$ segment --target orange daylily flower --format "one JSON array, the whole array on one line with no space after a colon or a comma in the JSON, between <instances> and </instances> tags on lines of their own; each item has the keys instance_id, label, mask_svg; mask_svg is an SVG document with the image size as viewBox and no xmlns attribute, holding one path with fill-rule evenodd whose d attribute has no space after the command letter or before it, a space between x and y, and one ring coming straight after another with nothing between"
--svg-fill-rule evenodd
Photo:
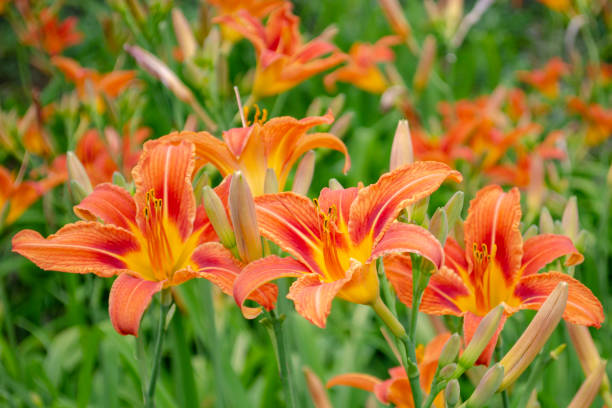
<instances>
[{"instance_id":1,"label":"orange daylily flower","mask_svg":"<svg viewBox=\"0 0 612 408\"><path fill-rule=\"evenodd\" d=\"M83 99L87 96L87 83L90 83L93 91L98 98L98 106L103 103L99 94L104 94L110 98L116 98L135 77L135 71L131 70L118 70L103 74L92 69L83 67L75 60L69 58L58 56L52 58L53 64L61 70L68 79L75 84L79 97Z\"/></svg>"},{"instance_id":2,"label":"orange daylily flower","mask_svg":"<svg viewBox=\"0 0 612 408\"><path fill-rule=\"evenodd\" d=\"M351 373L338 375L329 380L327 384L328 388L335 386L348 386L368 391L374 393L379 401L384 404L392 404L398 408L414 408L414 404L410 382L403 367L399 366L389 369L390 379L384 381L373 376L359 373ZM438 335L427 344L423 350L421 345L417 350L417 362L420 374L420 384L424 391L429 393L436 371L440 354L446 343L450 337L450 333L446 332ZM445 406L443 395L439 394L434 401L434 406L441 408Z\"/></svg>"},{"instance_id":3,"label":"orange daylily flower","mask_svg":"<svg viewBox=\"0 0 612 408\"><path fill-rule=\"evenodd\" d=\"M421 311L430 314L464 316L465 343L469 342L482 318L497 305L504 304L506 317L522 309L538 309L559 282L568 282L569 292L564 319L572 323L600 327L604 317L602 305L587 287L568 275L558 272L536 273L546 265L561 256L568 255L565 265L575 265L582 262L583 257L576 249L568 237L551 234L542 234L523 241L519 228L521 214L519 189L514 188L505 194L499 186L493 185L480 190L470 205L467 218L464 225L465 249L454 239L448 238L445 247L445 266L432 276L423 296ZM410 305L412 300L411 275L409 258L394 255L385 259L385 270L401 301ZM479 359L480 363L488 364L499 333L503 327L504 317L496 334Z\"/></svg>"},{"instance_id":4,"label":"orange daylily flower","mask_svg":"<svg viewBox=\"0 0 612 408\"><path fill-rule=\"evenodd\" d=\"M378 182L367 187L332 190L324 188L315 202L291 192L265 195L255 198L257 218L261 234L272 241L295 258L267 257L248 264L234 285L234 298L244 311L252 314L252 309L244 306L245 299L264 283L283 277L298 277L290 288L288 297L295 303L297 312L319 327L324 327L334 298L338 297L354 303L372 305L379 299L379 288L375 260L384 255L397 252L413 252L424 256L439 268L443 260L440 244L430 232L416 225L394 222L401 210L434 192L446 178L461 181L461 175L444 164L435 162L421 162L399 168L382 176Z\"/></svg>"},{"instance_id":5,"label":"orange daylily flower","mask_svg":"<svg viewBox=\"0 0 612 408\"><path fill-rule=\"evenodd\" d=\"M136 192L134 198L124 189L109 183L101 184L73 210L83 221L66 225L55 234L45 239L37 232L30 230L20 231L13 239L13 250L28 258L43 269L75 273L93 273L102 277L118 276L111 289L109 301L109 312L112 324L118 333L137 335L141 317L156 292L197 277L204 277L219 285L227 294L231 289L231 284L240 271L241 266L221 244L215 241L216 237L202 206L197 209L191 179L195 163L193 144L187 141L168 143L157 140L147 142L137 166L133 170ZM268 293L268 288L263 288L254 297L265 305L270 305L277 292ZM218 186L227 191L227 185Z\"/></svg>"},{"instance_id":6,"label":"orange daylily flower","mask_svg":"<svg viewBox=\"0 0 612 408\"><path fill-rule=\"evenodd\" d=\"M568 106L570 110L579 114L583 118L586 123L586 145L593 146L600 144L612 135L612 109L606 109L602 106L598 104L587 104L581 100L573 96L568 102Z\"/></svg>"},{"instance_id":7,"label":"orange daylily flower","mask_svg":"<svg viewBox=\"0 0 612 408\"><path fill-rule=\"evenodd\" d=\"M382 93L389 87L389 82L379 69L377 64L387 62L392 62L395 57L394 53L390 47L401 42L400 38L396 36L388 36L380 39L375 44L357 43L353 44L348 55L348 64L325 76L324 81L326 88L333 89L337 81L348 82L363 90L373 93Z\"/></svg>"},{"instance_id":8,"label":"orange daylily flower","mask_svg":"<svg viewBox=\"0 0 612 408\"><path fill-rule=\"evenodd\" d=\"M280 6L284 3L284 0L209 0L208 2L216 7L218 16L222 16L235 15L239 10L244 10L254 17L261 19L268 15L271 11ZM239 32L226 25L223 25L221 31L224 38L231 42L237 42L242 36Z\"/></svg>"},{"instance_id":9,"label":"orange daylily flower","mask_svg":"<svg viewBox=\"0 0 612 408\"><path fill-rule=\"evenodd\" d=\"M5 226L13 223L33 204L43 195L61 182L52 176L40 181L34 181L30 180L18 182L12 174L4 167L0 166L0 224Z\"/></svg>"},{"instance_id":10,"label":"orange daylily flower","mask_svg":"<svg viewBox=\"0 0 612 408\"><path fill-rule=\"evenodd\" d=\"M534 87L551 99L557 98L559 91L559 79L569 73L568 66L559 58L553 58L541 69L530 71L519 71L518 76L520 80Z\"/></svg>"},{"instance_id":11,"label":"orange daylily flower","mask_svg":"<svg viewBox=\"0 0 612 408\"><path fill-rule=\"evenodd\" d=\"M251 126L231 129L223 133L223 142L207 132L177 132L170 134L168 138L188 139L195 144L198 168L209 162L215 166L224 177L240 170L245 177L254 196L262 195L264 191L266 169L273 169L277 177L279 190L283 190L286 180L293 165L303 154L312 149L322 147L333 149L342 152L345 156L344 173L350 168L350 159L345 145L340 139L329 133L305 133L317 125L333 123L333 116L329 113L324 116L309 117L299 120L289 117L279 117L262 124L257 121Z\"/></svg>"},{"instance_id":12,"label":"orange daylily flower","mask_svg":"<svg viewBox=\"0 0 612 408\"><path fill-rule=\"evenodd\" d=\"M43 50L52 55L60 54L64 49L81 42L82 38L82 33L76 30L77 17L69 17L60 22L54 12L49 8L42 9L37 17L31 16L26 17L27 23L26 31L22 38L23 44L34 46Z\"/></svg>"},{"instance_id":13,"label":"orange daylily flower","mask_svg":"<svg viewBox=\"0 0 612 408\"><path fill-rule=\"evenodd\" d=\"M265 97L281 93L297 85L305 80L342 62L344 58L337 50L335 46L322 37L318 37L304 44L299 32L299 18L291 13L292 5L287 2L284 6L275 10L271 13L265 26L246 10L239 10L236 14L217 17L214 21L221 23L237 31L249 40L256 48L257 63L252 93L255 98ZM332 53L326 57L322 56Z\"/></svg>"}]
</instances>

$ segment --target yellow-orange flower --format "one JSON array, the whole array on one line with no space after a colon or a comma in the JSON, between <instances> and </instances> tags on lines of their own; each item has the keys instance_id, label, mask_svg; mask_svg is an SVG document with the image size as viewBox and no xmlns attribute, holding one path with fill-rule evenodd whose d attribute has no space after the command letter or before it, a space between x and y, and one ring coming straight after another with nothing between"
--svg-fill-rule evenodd
<instances>
[{"instance_id":1,"label":"yellow-orange flower","mask_svg":"<svg viewBox=\"0 0 612 408\"><path fill-rule=\"evenodd\" d=\"M575 97L569 99L568 106L571 111L577 113L582 117L586 124L586 145L593 146L600 144L612 135L612 109L606 109L602 106L598 104L587 104L581 100Z\"/></svg>"},{"instance_id":2,"label":"yellow-orange flower","mask_svg":"<svg viewBox=\"0 0 612 408\"><path fill-rule=\"evenodd\" d=\"M518 76L520 80L532 86L537 89L543 94L552 99L557 97L559 93L559 81L561 77L567 75L569 71L567 65L559 58L552 58L543 68L531 71L519 71Z\"/></svg>"},{"instance_id":3,"label":"yellow-orange flower","mask_svg":"<svg viewBox=\"0 0 612 408\"><path fill-rule=\"evenodd\" d=\"M283 4L285 0L209 0L208 2L217 8L217 16L228 16L235 15L239 10L244 10L254 17L261 19L268 15L273 10ZM224 38L232 42L239 40L242 36L239 32L223 24L221 32Z\"/></svg>"},{"instance_id":4,"label":"yellow-orange flower","mask_svg":"<svg viewBox=\"0 0 612 408\"><path fill-rule=\"evenodd\" d=\"M217 238L202 206L197 208L191 180L195 162L193 145L187 141L169 143L157 140L146 143L138 164L133 170L136 192L134 198L124 189L109 183L101 184L73 210L83 220L63 227L55 234L45 239L37 232L30 230L20 231L13 239L13 250L28 258L43 269L74 273L93 273L102 277L118 276L112 286L109 302L109 313L114 327L121 334L137 335L140 320L153 295L162 289L199 277L210 279L228 294L236 276L240 273L241 264L220 243L214 242ZM254 294L254 299L271 308L276 296L276 288L269 286ZM227 183L220 185L220 195L227 196Z\"/></svg>"},{"instance_id":5,"label":"yellow-orange flower","mask_svg":"<svg viewBox=\"0 0 612 408\"><path fill-rule=\"evenodd\" d=\"M340 63L344 58L330 42L320 36L307 43L303 43L299 31L299 18L291 13L291 3L285 3L283 7L274 10L270 15L265 26L255 17L245 10L240 10L233 15L229 15L217 17L215 21L225 25L237 31L250 41L255 47L257 58L257 63L252 93L255 98L264 97L281 93L297 85L307 79Z\"/></svg>"},{"instance_id":6,"label":"yellow-orange flower","mask_svg":"<svg viewBox=\"0 0 612 408\"><path fill-rule=\"evenodd\" d=\"M54 12L49 8L45 8L36 16L26 16L27 24L26 31L22 38L23 44L34 46L43 50L52 55L56 55L61 53L66 48L81 42L82 38L82 34L76 30L77 17L69 17L60 22Z\"/></svg>"}]
</instances>

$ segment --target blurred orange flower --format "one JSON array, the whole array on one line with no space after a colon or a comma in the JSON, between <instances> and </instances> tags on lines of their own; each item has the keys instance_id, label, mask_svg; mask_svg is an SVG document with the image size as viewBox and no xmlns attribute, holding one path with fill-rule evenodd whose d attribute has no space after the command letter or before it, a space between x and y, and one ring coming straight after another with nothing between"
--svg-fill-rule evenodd
<instances>
[{"instance_id":1,"label":"blurred orange flower","mask_svg":"<svg viewBox=\"0 0 612 408\"><path fill-rule=\"evenodd\" d=\"M171 138L188 139L194 143L199 167L209 162L215 166L224 177L240 170L245 177L253 194L257 196L264 194L266 170L273 169L277 178L279 190L282 191L290 171L297 160L307 151L321 147L329 148L342 152L345 156L344 173L350 168L350 159L345 145L340 139L329 133L305 133L317 125L333 123L333 116L329 113L324 116L308 117L300 120L290 117L274 118L263 124L256 120L251 126L231 129L223 133L223 141L206 132L175 132L166 137Z\"/></svg>"},{"instance_id":2,"label":"blurred orange flower","mask_svg":"<svg viewBox=\"0 0 612 408\"><path fill-rule=\"evenodd\" d=\"M465 243L459 243L452 238L447 239L445 247L445 266L432 276L423 296L420 310L427 314L464 316L465 344L469 342L482 318L491 310L500 304L505 306L505 317L523 309L538 309L559 282L568 282L569 292L564 318L573 323L599 327L604 319L602 305L588 288L575 279L561 272L537 273L540 269L561 256L569 255L565 265L576 265L584 260L569 238L560 235L548 234L537 235L524 241L519 229L521 218L520 195L517 187L506 193L497 185L491 185L480 190L471 202L464 228ZM409 306L412 301L412 277L409 257L394 255L385 259L385 270L401 301ZM504 320L503 318L497 332L479 359L479 363L488 364Z\"/></svg>"},{"instance_id":3,"label":"blurred orange flower","mask_svg":"<svg viewBox=\"0 0 612 408\"><path fill-rule=\"evenodd\" d=\"M233 15L218 16L214 21L228 26L246 37L255 47L257 58L257 63L253 88L253 97L258 98L278 94L294 87L305 80L342 62L344 57L333 44L329 43L326 38L318 37L304 44L299 31L299 18L291 13L292 6L289 2L271 13L265 26L255 17L245 10L240 10Z\"/></svg>"},{"instance_id":4,"label":"blurred orange flower","mask_svg":"<svg viewBox=\"0 0 612 408\"><path fill-rule=\"evenodd\" d=\"M353 44L347 57L348 63L344 66L325 76L324 80L325 86L329 89L333 89L337 81L348 82L366 91L373 93L382 93L388 88L389 83L378 67L378 63L391 62L396 58L390 47L401 42L400 38L396 36L388 36L380 39L375 44L357 43Z\"/></svg>"},{"instance_id":5,"label":"blurred orange flower","mask_svg":"<svg viewBox=\"0 0 612 408\"><path fill-rule=\"evenodd\" d=\"M573 96L568 102L568 106L571 111L579 114L585 122L586 126L586 145L593 146L600 144L612 135L612 109L606 109L598 104L587 104L581 100Z\"/></svg>"},{"instance_id":6,"label":"blurred orange flower","mask_svg":"<svg viewBox=\"0 0 612 408\"><path fill-rule=\"evenodd\" d=\"M335 386L348 386L365 390L374 393L379 401L384 404L392 404L398 408L414 408L410 382L403 367L399 366L389 369L390 379L384 381L370 375L358 373L341 374L330 379L327 383L328 388ZM446 332L438 335L434 338L423 348L417 348L417 362L420 374L420 384L424 391L429 394L438 364L438 359L446 342L450 337L450 333ZM439 394L434 401L434 406L441 408L445 407L443 395Z\"/></svg>"},{"instance_id":7,"label":"blurred orange flower","mask_svg":"<svg viewBox=\"0 0 612 408\"><path fill-rule=\"evenodd\" d=\"M217 281L232 281L240 272L240 265L220 243L216 242L217 238L206 216L203 206L197 208L191 180L195 162L193 145L186 140L175 144L155 140L145 144L142 156L133 171L137 194L133 197L121 187L108 183L101 184L74 209L77 215L85 220L66 225L55 234L45 239L37 232L30 230L20 231L13 239L13 250L28 258L43 269L75 273L93 273L102 277L118 276L111 289L109 301L109 312L112 324L118 333L137 335L141 317L154 294L165 288L182 283L193 278L202 277ZM254 296L255 300L268 305L276 296L275 287L270 293L266 287Z\"/></svg>"},{"instance_id":8,"label":"blurred orange flower","mask_svg":"<svg viewBox=\"0 0 612 408\"><path fill-rule=\"evenodd\" d=\"M66 48L81 42L82 38L82 33L76 30L77 17L69 17L60 22L54 12L49 7L41 10L37 16L25 16L26 20L26 30L22 37L22 41L24 44L36 47L45 51L51 55L56 55L61 53Z\"/></svg>"},{"instance_id":9,"label":"blurred orange flower","mask_svg":"<svg viewBox=\"0 0 612 408\"><path fill-rule=\"evenodd\" d=\"M384 174L376 183L366 187L332 190L325 187L315 201L291 192L265 195L255 198L257 220L261 234L296 259L271 256L249 263L234 284L234 298L244 311L252 315L252 308L246 308L243 304L247 297L264 283L284 277L298 277L290 288L288 297L295 303L296 311L317 326L324 327L334 298L338 297L353 303L372 305L380 301L375 259L390 253L403 252L418 253L432 262L435 267L441 266L442 258L441 245L430 232L416 225L394 222L402 209L433 193L448 178L459 182L461 175L444 164L435 162L417 162Z\"/></svg>"},{"instance_id":10,"label":"blurred orange flower","mask_svg":"<svg viewBox=\"0 0 612 408\"><path fill-rule=\"evenodd\" d=\"M284 0L209 0L208 2L217 8L217 13L218 17L235 15L239 10L244 10L254 17L261 19L268 15L271 11L280 6L284 3ZM234 29L226 25L222 25L222 34L224 38L232 42L239 40L242 36L242 34Z\"/></svg>"},{"instance_id":11,"label":"blurred orange flower","mask_svg":"<svg viewBox=\"0 0 612 408\"><path fill-rule=\"evenodd\" d=\"M543 68L531 71L518 71L518 77L521 81L530 85L539 90L543 94L549 98L553 99L559 96L559 81L561 77L567 75L569 72L568 66L559 58L552 58Z\"/></svg>"}]
</instances>

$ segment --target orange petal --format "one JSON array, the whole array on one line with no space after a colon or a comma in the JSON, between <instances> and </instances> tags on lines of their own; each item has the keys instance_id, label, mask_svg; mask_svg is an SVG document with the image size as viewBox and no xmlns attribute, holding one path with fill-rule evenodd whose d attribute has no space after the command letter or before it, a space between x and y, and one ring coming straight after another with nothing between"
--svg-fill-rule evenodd
<instances>
[{"instance_id":1,"label":"orange petal","mask_svg":"<svg viewBox=\"0 0 612 408\"><path fill-rule=\"evenodd\" d=\"M99 218L104 222L108 224L112 224L129 230L136 222L136 206L132 197L126 190L118 186L108 183L98 184L91 194L84 199L79 205L74 206L74 212L80 218L85 220L94 221Z\"/></svg>"},{"instance_id":2,"label":"orange petal","mask_svg":"<svg viewBox=\"0 0 612 408\"><path fill-rule=\"evenodd\" d=\"M147 199L150 194L154 194L152 198L161 199L163 218L177 226L181 238L186 239L192 232L196 209L191 177L194 169L194 145L188 141L179 141L175 143L167 142L160 139L146 142L138 164L132 171L133 178L136 186L136 193L134 197L137 209L137 220L141 229L145 232L145 222L144 209L152 206Z\"/></svg>"},{"instance_id":3,"label":"orange petal","mask_svg":"<svg viewBox=\"0 0 612 408\"><path fill-rule=\"evenodd\" d=\"M437 369L439 357L446 343L451 336L450 332L445 332L438 335L426 345L424 353L423 360L419 362L418 366L420 374L420 383L422 388L427 392L429 392Z\"/></svg>"},{"instance_id":4,"label":"orange petal","mask_svg":"<svg viewBox=\"0 0 612 408\"><path fill-rule=\"evenodd\" d=\"M26 181L13 188L8 197L9 203L9 209L6 215L5 223L10 224L17 220L34 202L40 198L44 193L36 182L30 181ZM11 189L13 184L11 180L10 183L7 187Z\"/></svg>"},{"instance_id":5,"label":"orange petal","mask_svg":"<svg viewBox=\"0 0 612 408\"><path fill-rule=\"evenodd\" d=\"M456 315L460 315L467 310L472 300L472 295L458 274L443 266L438 272L434 273L431 277L428 285L424 292L420 307L421 311L428 314L443 315L447 314ZM412 303L405 302L408 306Z\"/></svg>"},{"instance_id":6,"label":"orange petal","mask_svg":"<svg viewBox=\"0 0 612 408\"><path fill-rule=\"evenodd\" d=\"M409 306L412 304L413 290L413 283L411 259L409 255L391 254L383 258L385 275L393 287L396 294L401 302Z\"/></svg>"},{"instance_id":7,"label":"orange petal","mask_svg":"<svg viewBox=\"0 0 612 408\"><path fill-rule=\"evenodd\" d=\"M255 198L258 225L263 236L271 240L286 252L292 255L310 268L311 272L322 273L322 269L319 265L324 265L321 254L320 219L319 214L311 200L291 192L265 195Z\"/></svg>"},{"instance_id":8,"label":"orange petal","mask_svg":"<svg viewBox=\"0 0 612 408\"><path fill-rule=\"evenodd\" d=\"M197 265L197 276L207 279L214 283L227 295L233 296L233 292L234 282L241 272L241 265L233 256L231 252L218 243L209 242L201 245L196 248L192 256L192 261ZM272 284L265 284L254 290L247 298L252 300L263 306L267 310L273 309L277 298L278 288Z\"/></svg>"},{"instance_id":9,"label":"orange petal","mask_svg":"<svg viewBox=\"0 0 612 408\"><path fill-rule=\"evenodd\" d=\"M160 291L163 286L163 282L157 282L140 279L125 273L119 275L113 283L110 293L109 300L109 315L114 328L120 335L132 335L137 337L141 318L144 312L147 308L154 294Z\"/></svg>"},{"instance_id":10,"label":"orange petal","mask_svg":"<svg viewBox=\"0 0 612 408\"><path fill-rule=\"evenodd\" d=\"M336 190L332 190L326 187L321 190L318 200L318 204L321 211L326 214L330 212L334 207L338 217L338 225L348 227L351 204L357 196L358 188L354 187L350 188Z\"/></svg>"},{"instance_id":11,"label":"orange petal","mask_svg":"<svg viewBox=\"0 0 612 408\"><path fill-rule=\"evenodd\" d=\"M292 284L289 291L288 298L294 301L295 307L297 312L311 322L321 328L325 328L327 317L330 313L332 302L334 298L351 277L349 272L345 278L330 282L322 282L319 274L311 273L301 277Z\"/></svg>"},{"instance_id":12,"label":"orange petal","mask_svg":"<svg viewBox=\"0 0 612 408\"><path fill-rule=\"evenodd\" d=\"M265 284L273 280L285 277L299 277L303 276L309 272L306 267L299 262L291 258L280 258L276 256L268 256L268 257L249 263L235 280L233 288L233 295L236 302L240 307L244 316L249 319L255 318L261 311L257 308L253 308L244 306L244 302L257 290Z\"/></svg>"},{"instance_id":13,"label":"orange petal","mask_svg":"<svg viewBox=\"0 0 612 408\"><path fill-rule=\"evenodd\" d=\"M398 408L413 408L414 404L410 382L408 378L397 378L390 381L385 394L386 399ZM375 388L375 392L380 399L381 395L376 391L383 385L381 384Z\"/></svg>"},{"instance_id":14,"label":"orange petal","mask_svg":"<svg viewBox=\"0 0 612 408\"><path fill-rule=\"evenodd\" d=\"M570 255L566 262L566 266L575 265L581 263L584 259L572 243L571 239L565 236L550 234L543 234L531 238L525 241L523 245L523 254L521 270L522 270L522 276L528 276L536 273L546 265L558 258L565 255Z\"/></svg>"},{"instance_id":15,"label":"orange petal","mask_svg":"<svg viewBox=\"0 0 612 408\"><path fill-rule=\"evenodd\" d=\"M36 232L31 230L22 230L14 236L12 242L14 251L26 257L43 269L74 273L92 273L104 277L109 277L127 271L126 262L124 256L129 253L140 251L140 247L135 237L129 232L113 225L104 225L94 222L80 222L66 225L57 232L46 239Z\"/></svg>"},{"instance_id":16,"label":"orange petal","mask_svg":"<svg viewBox=\"0 0 612 408\"><path fill-rule=\"evenodd\" d=\"M248 126L250 127L233 128L227 131L223 132L222 136L227 146L235 157L240 157L242 154L247 144L250 139L250 136L255 126Z\"/></svg>"},{"instance_id":17,"label":"orange petal","mask_svg":"<svg viewBox=\"0 0 612 408\"><path fill-rule=\"evenodd\" d=\"M465 251L457 242L453 237L448 237L445 244L444 248L445 258L445 266L456 271L462 276L465 274L467 275L468 265L465 255Z\"/></svg>"},{"instance_id":18,"label":"orange petal","mask_svg":"<svg viewBox=\"0 0 612 408\"><path fill-rule=\"evenodd\" d=\"M427 259L438 269L443 265L444 253L442 247L437 239L428 230L416 225L396 222L389 227L373 250L372 254L367 262L369 263L379 257L395 253L414 253Z\"/></svg>"},{"instance_id":19,"label":"orange petal","mask_svg":"<svg viewBox=\"0 0 612 408\"><path fill-rule=\"evenodd\" d=\"M128 71L125 70L121 71L113 71L109 73L103 75L98 85L98 87L102 92L106 93L109 97L113 98L117 96L128 84L128 83L134 79L136 71Z\"/></svg>"},{"instance_id":20,"label":"orange petal","mask_svg":"<svg viewBox=\"0 0 612 408\"><path fill-rule=\"evenodd\" d=\"M520 267L523 253L523 242L519 227L521 217L520 196L519 190L515 187L506 194L498 185L491 185L480 190L470 204L468 215L464 225L466 251L468 263L471 268L471 278L476 282L498 282L498 278L503 278L507 287L511 286ZM494 267L488 267L492 261ZM502 276L489 276L493 274Z\"/></svg>"},{"instance_id":21,"label":"orange petal","mask_svg":"<svg viewBox=\"0 0 612 408\"><path fill-rule=\"evenodd\" d=\"M514 295L519 298L521 302L518 308L525 309L532 309L537 310L555 288L559 282L568 282L568 298L566 308L563 317L568 322L580 325L600 327L604 319L603 307L599 301L588 288L577 280L565 274L558 272L545 273L532 275L521 278L514 291Z\"/></svg>"},{"instance_id":22,"label":"orange petal","mask_svg":"<svg viewBox=\"0 0 612 408\"><path fill-rule=\"evenodd\" d=\"M506 314L503 314L498 327L496 331L478 359L475 364L488 366L489 364L498 339L506 320ZM463 327L464 337L464 344L468 345L472 338L478 326L483 318L482 316L478 316L470 312L464 314L464 323Z\"/></svg>"},{"instance_id":23,"label":"orange petal","mask_svg":"<svg viewBox=\"0 0 612 408\"><path fill-rule=\"evenodd\" d=\"M461 174L445 164L437 162L417 162L412 164L400 167L393 171L385 174L374 184L360 190L357 198L352 204L349 225L349 232L354 243L359 244L372 233L375 244L394 220L402 209L433 193L447 177L458 182L462 180Z\"/></svg>"},{"instance_id":24,"label":"orange petal","mask_svg":"<svg viewBox=\"0 0 612 408\"><path fill-rule=\"evenodd\" d=\"M347 386L352 387L371 392L374 392L374 387L382 382L381 380L376 377L370 375L359 373L348 373L335 376L327 382L326 387L329 388L336 386Z\"/></svg>"}]
</instances>

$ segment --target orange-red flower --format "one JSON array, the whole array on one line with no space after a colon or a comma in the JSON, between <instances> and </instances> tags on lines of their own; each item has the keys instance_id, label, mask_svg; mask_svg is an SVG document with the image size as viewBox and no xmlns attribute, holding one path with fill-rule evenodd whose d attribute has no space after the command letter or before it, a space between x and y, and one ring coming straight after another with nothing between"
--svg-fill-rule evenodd
<instances>
[{"instance_id":1,"label":"orange-red flower","mask_svg":"<svg viewBox=\"0 0 612 408\"><path fill-rule=\"evenodd\" d=\"M98 107L102 106L101 93L110 98L114 98L118 96L135 76L135 71L131 70L118 70L103 74L92 69L83 67L75 60L69 58L58 56L52 58L53 64L60 69L69 80L75 84L79 98L84 99L87 95L87 86L90 86L94 94L98 99L97 103Z\"/></svg>"},{"instance_id":2,"label":"orange-red flower","mask_svg":"<svg viewBox=\"0 0 612 408\"><path fill-rule=\"evenodd\" d=\"M437 267L441 266L442 256L440 244L430 232L416 225L394 222L402 209L433 193L446 178L461 181L461 175L444 164L435 162L420 162L399 168L382 176L376 183L365 188L350 188L337 190L323 189L318 199L313 201L291 192L264 195L255 199L258 223L261 233L296 259L272 256L250 263L234 284L234 297L244 311L252 311L243 305L248 295L266 282L283 277L298 277L290 288L288 297L295 303L297 312L319 327L324 327L335 296L354 303L372 305L379 299L379 285L374 261L384 255L397 252L415 252L427 258Z\"/></svg>"},{"instance_id":3,"label":"orange-red flower","mask_svg":"<svg viewBox=\"0 0 612 408\"><path fill-rule=\"evenodd\" d=\"M77 17L69 17L60 22L54 12L49 8L45 8L36 16L30 16L26 17L27 23L26 31L22 39L24 44L33 46L42 49L51 55L55 55L59 54L66 48L81 42L82 38L82 33L76 30Z\"/></svg>"},{"instance_id":4,"label":"orange-red flower","mask_svg":"<svg viewBox=\"0 0 612 408\"><path fill-rule=\"evenodd\" d=\"M536 273L546 265L561 256L569 255L565 265L575 265L583 260L568 237L551 234L542 234L523 241L519 228L521 214L519 190L515 188L505 194L499 186L493 185L479 191L470 206L464 226L465 248L452 238L448 239L445 246L445 266L432 276L421 303L421 310L426 313L443 315L450 314L464 317L464 332L466 343L470 340L479 322L485 314L498 305L503 303L506 317L521 309L538 309L559 282L568 282L569 294L564 317L567 321L583 325L600 326L604 318L602 306L589 289L573 278L559 272ZM410 304L412 300L411 276L409 258L393 256L385 259L385 269L402 302ZM487 365L497 339L497 334L478 360ZM498 332L503 325L503 319Z\"/></svg>"},{"instance_id":5,"label":"orange-red flower","mask_svg":"<svg viewBox=\"0 0 612 408\"><path fill-rule=\"evenodd\" d=\"M261 19L268 15L273 10L283 4L285 0L209 0L209 3L217 7L217 16L228 16L235 15L239 10L244 10L254 17ZM239 32L224 24L221 31L224 38L232 42L239 40L242 36Z\"/></svg>"},{"instance_id":6,"label":"orange-red flower","mask_svg":"<svg viewBox=\"0 0 612 408\"><path fill-rule=\"evenodd\" d=\"M351 373L338 375L329 380L327 384L328 388L341 385L348 386L365 390L374 393L380 402L384 404L392 404L398 408L413 408L414 406L410 382L403 367L400 366L389 369L390 379L384 381L370 375L358 373ZM430 341L424 349L418 348L417 362L420 374L420 384L425 392L429 392L432 384L437 367L440 354L451 333L442 333ZM445 406L442 393L434 400L434 406L441 408Z\"/></svg>"},{"instance_id":7,"label":"orange-red flower","mask_svg":"<svg viewBox=\"0 0 612 408\"><path fill-rule=\"evenodd\" d=\"M217 17L215 21L224 24L240 33L254 45L257 57L257 63L252 93L255 98L264 97L281 93L295 86L309 78L340 63L345 58L337 50L335 46L322 37L318 37L304 44L299 33L299 18L291 13L292 4L286 2L284 6L275 10L271 13L265 26L246 10L239 10L236 14Z\"/></svg>"},{"instance_id":8,"label":"orange-red flower","mask_svg":"<svg viewBox=\"0 0 612 408\"><path fill-rule=\"evenodd\" d=\"M189 142L168 143L157 140L145 144L142 156L133 171L136 191L134 198L124 189L109 183L101 184L75 208L75 213L84 220L65 226L56 233L45 239L37 232L30 230L20 231L13 239L13 250L28 258L44 269L75 273L93 273L102 277L118 276L112 286L109 302L109 313L114 327L121 334L137 335L140 320L153 295L160 290L196 277L208 278L219 284L224 291L229 292L234 278L240 271L240 265L220 243L212 242L216 237L201 205L197 210L191 181L194 165L194 146ZM258 301L268 306L277 293L268 293L266 288L254 295Z\"/></svg>"},{"instance_id":9,"label":"orange-red flower","mask_svg":"<svg viewBox=\"0 0 612 408\"><path fill-rule=\"evenodd\" d=\"M257 121L251 126L231 129L223 133L223 141L206 132L186 132L174 133L166 137L173 138L182 138L190 140L195 144L198 167L207 163L213 164L221 173L223 177L238 171L242 172L255 196L263 195L266 173L266 169L273 169L278 179L279 190L283 190L287 178L291 169L295 163L303 154L312 149L320 147L330 148L342 152L345 156L344 173L350 168L350 159L345 145L340 139L329 133L305 133L310 129L316 126L333 122L333 116L329 113L324 116L310 117L299 120L289 117L274 118L263 124Z\"/></svg>"},{"instance_id":10,"label":"orange-red flower","mask_svg":"<svg viewBox=\"0 0 612 408\"><path fill-rule=\"evenodd\" d=\"M569 71L567 65L559 58L553 58L541 69L530 71L519 71L518 76L520 80L534 87L551 99L557 98L559 91L559 79L563 76L567 75Z\"/></svg>"},{"instance_id":11,"label":"orange-red flower","mask_svg":"<svg viewBox=\"0 0 612 408\"><path fill-rule=\"evenodd\" d=\"M598 104L587 104L581 100L573 96L568 102L568 106L570 110L580 115L586 123L586 141L587 145L592 146L600 144L612 135L612 109L606 109L602 106Z\"/></svg>"},{"instance_id":12,"label":"orange-red flower","mask_svg":"<svg viewBox=\"0 0 612 408\"><path fill-rule=\"evenodd\" d=\"M390 47L401 42L401 38L394 36L388 36L380 39L375 44L357 43L353 44L348 55L348 64L325 76L324 81L325 85L328 89L332 89L337 81L351 83L359 88L372 93L382 93L388 88L389 83L378 67L378 63L391 62L396 58Z\"/></svg>"}]
</instances>

